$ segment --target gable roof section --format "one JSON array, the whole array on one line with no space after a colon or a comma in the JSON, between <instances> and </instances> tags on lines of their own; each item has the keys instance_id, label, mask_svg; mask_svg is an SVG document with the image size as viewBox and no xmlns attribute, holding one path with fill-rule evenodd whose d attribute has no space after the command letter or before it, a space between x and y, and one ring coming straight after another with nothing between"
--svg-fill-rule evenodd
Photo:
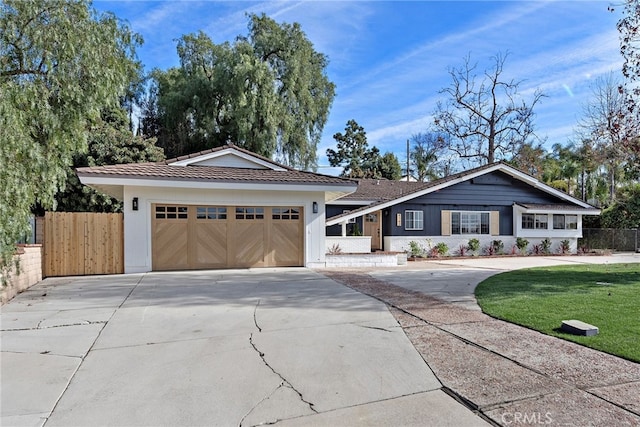
<instances>
[{"instance_id":1,"label":"gable roof section","mask_svg":"<svg viewBox=\"0 0 640 427\"><path fill-rule=\"evenodd\" d=\"M294 169L257 154L241 148L229 143L227 145L167 160L163 163L178 166L212 166L235 167L258 169L269 169L283 171ZM230 157L235 160L229 161Z\"/></svg>"},{"instance_id":2,"label":"gable roof section","mask_svg":"<svg viewBox=\"0 0 640 427\"><path fill-rule=\"evenodd\" d=\"M462 172L434 181L422 183L415 183L409 182L413 188L410 192L391 199L381 199L367 206L327 219L326 224L328 226L338 224L344 221L354 218L425 195L480 176L496 171L501 171L535 188L557 197L567 202L572 208L572 210L578 210L583 213L596 214L601 211L588 204L567 194L545 184L533 177L519 170L514 168L503 162L498 162L491 164L482 166ZM351 198L352 194L346 197Z\"/></svg>"},{"instance_id":3,"label":"gable roof section","mask_svg":"<svg viewBox=\"0 0 640 427\"><path fill-rule=\"evenodd\" d=\"M147 163L136 163L77 168L76 172L82 183L98 189L117 198L122 198L124 185L135 186L214 189L301 191L325 191L325 200L331 200L355 191L357 184L353 181L337 177L296 170L231 145L161 162ZM238 162L223 158L226 156L233 156L248 167L238 167ZM212 166L211 160L221 160L217 166Z\"/></svg>"}]
</instances>

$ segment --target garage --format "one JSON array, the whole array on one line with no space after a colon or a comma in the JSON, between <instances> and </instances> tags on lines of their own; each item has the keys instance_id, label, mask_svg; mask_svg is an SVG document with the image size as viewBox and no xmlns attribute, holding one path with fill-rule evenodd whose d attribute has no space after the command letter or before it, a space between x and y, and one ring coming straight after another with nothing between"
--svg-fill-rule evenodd
<instances>
[{"instance_id":1,"label":"garage","mask_svg":"<svg viewBox=\"0 0 640 427\"><path fill-rule=\"evenodd\" d=\"M157 271L164 270L175 270L221 268L266 267L304 266L303 249L303 234L302 207L203 206L197 205L176 205L154 204L152 210L152 269Z\"/></svg>"},{"instance_id":2,"label":"garage","mask_svg":"<svg viewBox=\"0 0 640 427\"><path fill-rule=\"evenodd\" d=\"M82 183L122 201L124 220L124 273L137 273L153 271L298 266L314 268L325 266L325 204L355 191L357 182L342 178L292 168L233 145L227 145L160 162L111 165L77 168L77 174Z\"/></svg>"}]
</instances>

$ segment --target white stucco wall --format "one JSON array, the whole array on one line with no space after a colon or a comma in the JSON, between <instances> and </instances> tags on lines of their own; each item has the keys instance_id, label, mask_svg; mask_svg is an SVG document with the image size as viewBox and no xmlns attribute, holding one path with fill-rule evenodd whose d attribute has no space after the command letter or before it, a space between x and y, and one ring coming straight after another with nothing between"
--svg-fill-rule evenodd
<instances>
[{"instance_id":1,"label":"white stucco wall","mask_svg":"<svg viewBox=\"0 0 640 427\"><path fill-rule=\"evenodd\" d=\"M429 248L433 247L441 242L446 243L449 249L448 255L459 255L459 249L463 244L466 248L470 238L477 238L480 242L480 249L479 254L485 254L484 249L494 240L501 240L503 243L503 253L507 254L511 254L514 246L516 245L516 237L510 236L467 235L463 236L406 236L399 237L385 236L384 239L385 250L397 252L410 252L410 242L415 241L428 252ZM535 245L540 245L542 240L548 237L551 242L550 253L559 253L560 242L567 239L570 243L570 253L577 254L577 238L565 237L554 237L546 236L544 237L525 237L530 242L525 253L530 253Z\"/></svg>"},{"instance_id":2,"label":"white stucco wall","mask_svg":"<svg viewBox=\"0 0 640 427\"><path fill-rule=\"evenodd\" d=\"M151 207L153 203L247 206L304 206L305 236L304 240L305 254L304 261L306 266L311 268L324 267L325 263L325 215L324 192L274 191L185 189L124 186L124 251L125 273L151 272ZM132 211L132 200L135 196L139 199L139 211ZM318 203L318 213L312 213L312 205L314 201Z\"/></svg>"},{"instance_id":3,"label":"white stucco wall","mask_svg":"<svg viewBox=\"0 0 640 427\"><path fill-rule=\"evenodd\" d=\"M326 236L325 241L326 251L328 254L334 245L338 245L342 253L371 253L371 236Z\"/></svg>"}]
</instances>

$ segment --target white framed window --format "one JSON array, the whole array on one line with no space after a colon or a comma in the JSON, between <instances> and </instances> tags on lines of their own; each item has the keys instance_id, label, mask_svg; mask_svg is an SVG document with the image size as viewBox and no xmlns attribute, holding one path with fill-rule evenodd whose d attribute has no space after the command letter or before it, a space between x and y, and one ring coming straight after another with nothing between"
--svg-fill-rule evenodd
<instances>
[{"instance_id":1,"label":"white framed window","mask_svg":"<svg viewBox=\"0 0 640 427\"><path fill-rule=\"evenodd\" d=\"M460 211L453 211L451 214L451 234L457 235L464 234L490 234L490 212Z\"/></svg>"},{"instance_id":2,"label":"white framed window","mask_svg":"<svg viewBox=\"0 0 640 427\"><path fill-rule=\"evenodd\" d=\"M548 229L548 215L546 214L536 214L535 217L535 228L538 229Z\"/></svg>"},{"instance_id":3,"label":"white framed window","mask_svg":"<svg viewBox=\"0 0 640 427\"><path fill-rule=\"evenodd\" d=\"M573 215L553 214L553 230L577 230L577 215Z\"/></svg>"},{"instance_id":4,"label":"white framed window","mask_svg":"<svg viewBox=\"0 0 640 427\"><path fill-rule=\"evenodd\" d=\"M405 230L423 230L424 219L423 221L424 212L417 210L405 210Z\"/></svg>"},{"instance_id":5,"label":"white framed window","mask_svg":"<svg viewBox=\"0 0 640 427\"><path fill-rule=\"evenodd\" d=\"M522 229L548 229L548 214L537 214L523 213L521 223Z\"/></svg>"}]
</instances>

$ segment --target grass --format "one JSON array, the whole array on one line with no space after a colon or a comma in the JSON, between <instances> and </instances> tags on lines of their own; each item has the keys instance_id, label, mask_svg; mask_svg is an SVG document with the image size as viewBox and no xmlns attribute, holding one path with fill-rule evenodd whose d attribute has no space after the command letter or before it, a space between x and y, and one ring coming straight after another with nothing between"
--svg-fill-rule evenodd
<instances>
[{"instance_id":1,"label":"grass","mask_svg":"<svg viewBox=\"0 0 640 427\"><path fill-rule=\"evenodd\" d=\"M484 312L494 317L531 328L538 331L628 359L640 363L640 264L607 264L603 265L576 265L526 269L508 272L491 277L479 284L475 291L478 302ZM567 334L559 330L562 320L579 320L599 327L599 335L589 337Z\"/></svg>"}]
</instances>

